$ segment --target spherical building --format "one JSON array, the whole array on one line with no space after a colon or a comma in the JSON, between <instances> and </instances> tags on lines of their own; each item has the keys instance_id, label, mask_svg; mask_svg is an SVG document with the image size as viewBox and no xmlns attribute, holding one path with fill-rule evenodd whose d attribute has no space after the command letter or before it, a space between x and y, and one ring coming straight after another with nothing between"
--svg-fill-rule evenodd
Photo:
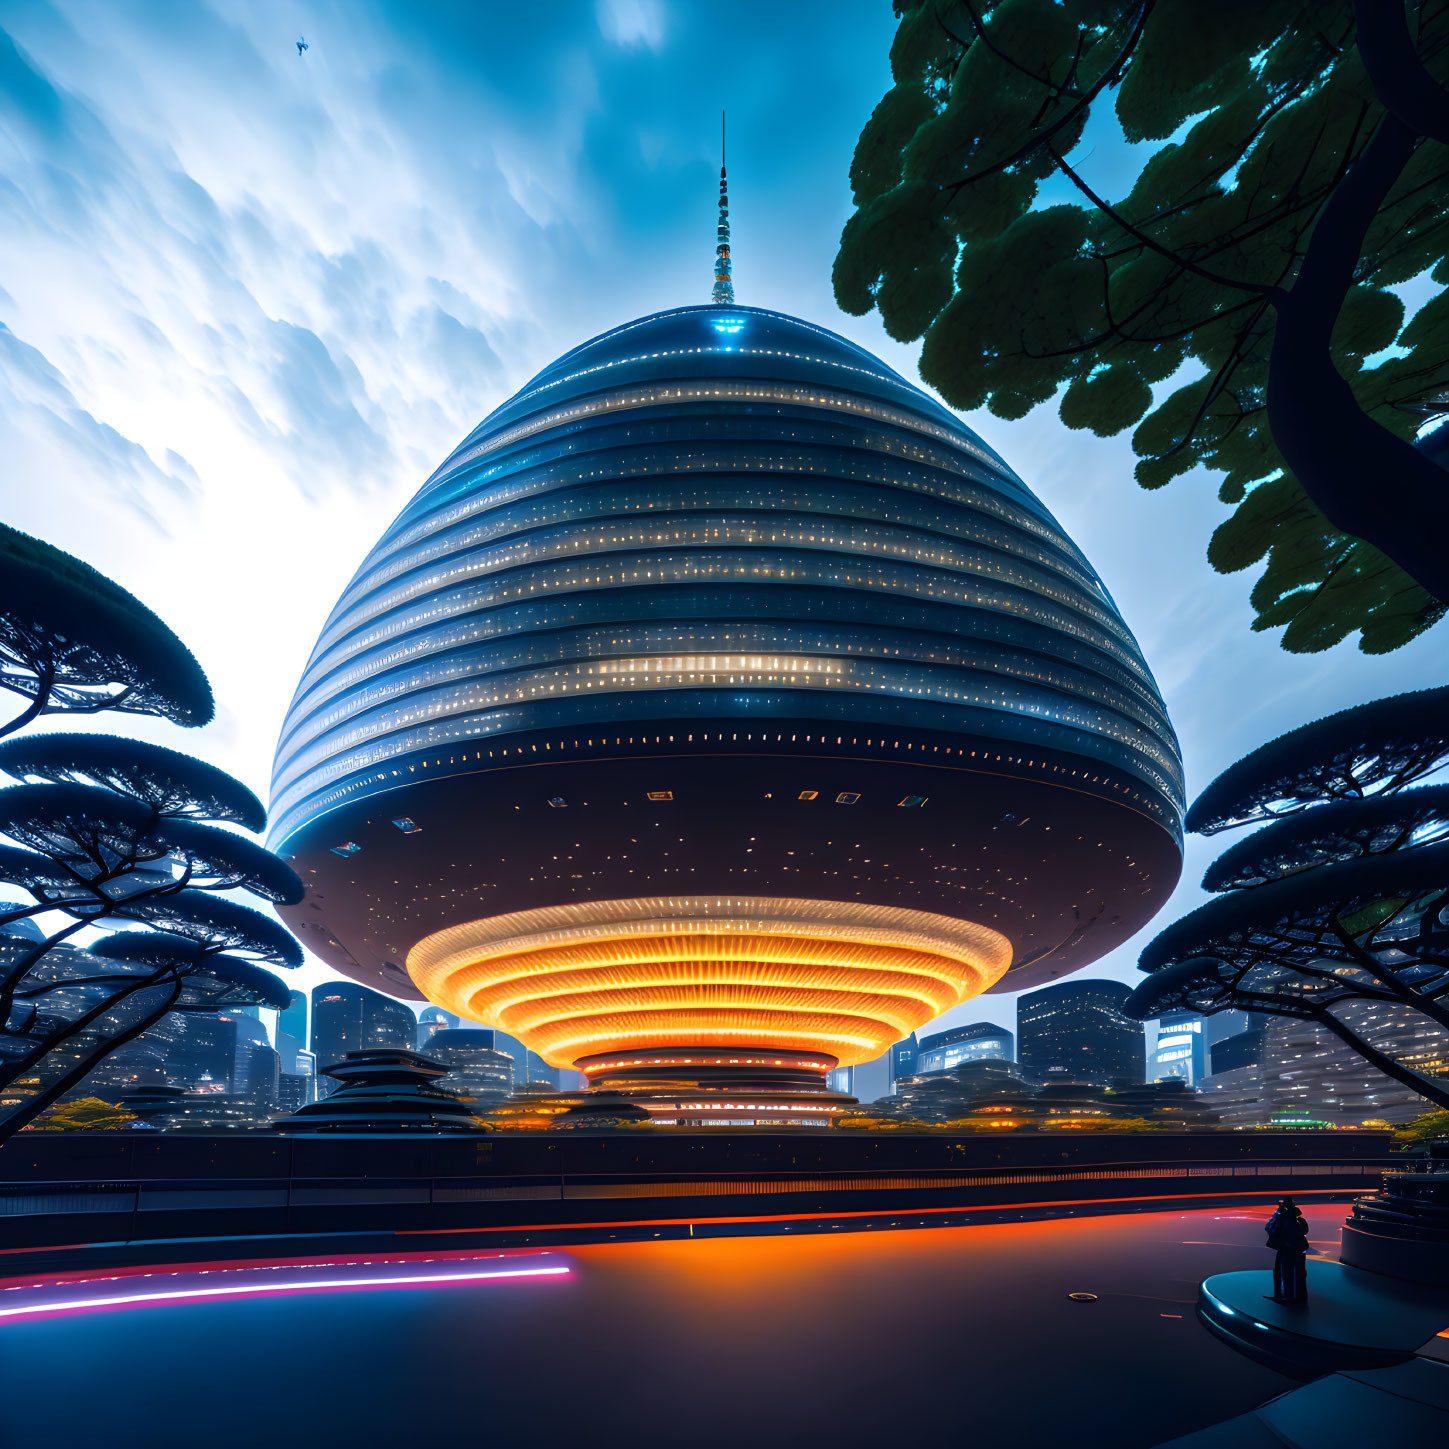
<instances>
[{"instance_id":1,"label":"spherical building","mask_svg":"<svg viewBox=\"0 0 1449 1449\"><path fill-rule=\"evenodd\" d=\"M299 869L309 893L283 914L313 952L357 980L505 1030L551 1062L609 1079L655 1069L678 1076L734 1063L812 1074L867 1059L977 992L1038 986L1088 964L1136 932L1166 901L1180 870L1181 771L1175 738L1141 653L1091 566L1008 466L954 416L858 346L807 322L766 310L720 305L681 308L625 324L564 355L478 426L418 493L365 561L324 627L284 725L274 773L272 845Z\"/></svg>"}]
</instances>

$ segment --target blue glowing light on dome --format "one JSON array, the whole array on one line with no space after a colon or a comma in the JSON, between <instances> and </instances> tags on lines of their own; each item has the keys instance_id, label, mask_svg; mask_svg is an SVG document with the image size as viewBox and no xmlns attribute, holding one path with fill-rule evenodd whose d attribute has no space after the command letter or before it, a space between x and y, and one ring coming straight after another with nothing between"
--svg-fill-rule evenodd
<instances>
[{"instance_id":1,"label":"blue glowing light on dome","mask_svg":"<svg viewBox=\"0 0 1449 1449\"><path fill-rule=\"evenodd\" d=\"M736 318L724 318L713 322L713 328L718 332L728 334L735 334L743 330L744 320Z\"/></svg>"}]
</instances>

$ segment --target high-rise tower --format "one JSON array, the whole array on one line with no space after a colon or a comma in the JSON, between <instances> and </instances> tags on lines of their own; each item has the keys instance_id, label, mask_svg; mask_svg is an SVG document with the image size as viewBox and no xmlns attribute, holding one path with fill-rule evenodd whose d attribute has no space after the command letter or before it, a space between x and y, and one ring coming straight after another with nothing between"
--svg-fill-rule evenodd
<instances>
[{"instance_id":1,"label":"high-rise tower","mask_svg":"<svg viewBox=\"0 0 1449 1449\"><path fill-rule=\"evenodd\" d=\"M654 1074L726 1084L738 1070L760 1096L774 1073L795 1098L834 1066L866 1062L975 993L1036 987L1083 967L1134 934L1166 901L1181 869L1182 780L1176 741L1139 648L1092 567L1012 469L956 417L859 346L797 317L728 303L675 309L614 327L552 363L468 436L383 534L326 622L285 722L274 768L272 844L303 874L308 898L283 913L307 946L351 977L507 1032L550 1063L617 1084ZM727 209L723 187L716 287L729 285Z\"/></svg>"}]
</instances>

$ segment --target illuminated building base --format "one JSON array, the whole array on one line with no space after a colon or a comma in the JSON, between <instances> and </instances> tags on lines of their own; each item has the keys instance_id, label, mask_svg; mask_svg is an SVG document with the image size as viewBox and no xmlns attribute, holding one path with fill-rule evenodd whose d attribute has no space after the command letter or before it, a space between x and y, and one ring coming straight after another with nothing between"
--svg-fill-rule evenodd
<instances>
[{"instance_id":1,"label":"illuminated building base","mask_svg":"<svg viewBox=\"0 0 1449 1449\"><path fill-rule=\"evenodd\" d=\"M755 1052L791 1058L792 1070L860 1063L876 1058L897 1040L995 983L1011 964L1011 943L989 928L935 914L847 902L719 896L680 896L556 906L467 922L423 938L407 955L408 974L428 999L447 1010L505 1031L557 1067L575 1067L619 1053L708 1050L717 1054Z\"/></svg>"},{"instance_id":2,"label":"illuminated building base","mask_svg":"<svg viewBox=\"0 0 1449 1449\"><path fill-rule=\"evenodd\" d=\"M621 1095L648 1111L655 1123L680 1126L745 1125L828 1126L856 1105L856 1098L828 1090L825 1075L837 1065L837 1059L826 1053L746 1050L726 1051L708 1047L671 1048L605 1053L577 1061L574 1066L586 1075L591 1091Z\"/></svg>"}]
</instances>

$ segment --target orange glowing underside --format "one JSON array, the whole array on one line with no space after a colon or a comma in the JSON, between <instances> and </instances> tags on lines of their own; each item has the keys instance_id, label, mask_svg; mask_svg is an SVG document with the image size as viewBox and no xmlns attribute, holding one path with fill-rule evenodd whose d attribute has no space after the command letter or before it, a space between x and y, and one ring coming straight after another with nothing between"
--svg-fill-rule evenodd
<instances>
[{"instance_id":1,"label":"orange glowing underside","mask_svg":"<svg viewBox=\"0 0 1449 1449\"><path fill-rule=\"evenodd\" d=\"M688 897L614 901L548 908L465 923L424 938L408 953L408 971L429 1000L445 1009L506 1031L556 1067L603 1051L664 1046L766 1047L829 1052L846 1065L868 1061L946 1010L992 986L1010 965L1011 945L1001 934L979 925L925 913L846 903L748 897Z\"/></svg>"}]
</instances>

